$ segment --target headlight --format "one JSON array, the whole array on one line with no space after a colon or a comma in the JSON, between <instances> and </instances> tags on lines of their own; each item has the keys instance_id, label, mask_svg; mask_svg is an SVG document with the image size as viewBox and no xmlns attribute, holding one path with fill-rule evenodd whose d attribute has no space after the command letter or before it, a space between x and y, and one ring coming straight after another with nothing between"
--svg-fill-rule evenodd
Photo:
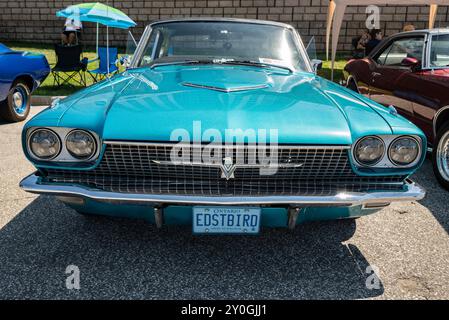
<instances>
[{"instance_id":1,"label":"headlight","mask_svg":"<svg viewBox=\"0 0 449 320\"><path fill-rule=\"evenodd\" d=\"M96 151L96 143L94 137L89 133L85 131L81 130L73 130L67 135L66 142L66 147L69 153L74 157L78 159L88 159L94 155Z\"/></svg>"},{"instance_id":2,"label":"headlight","mask_svg":"<svg viewBox=\"0 0 449 320\"><path fill-rule=\"evenodd\" d=\"M384 154L385 150L385 146L383 140L377 137L373 136L369 136L359 140L354 148L355 158L360 164L365 165L374 165L379 162L382 158Z\"/></svg>"},{"instance_id":3,"label":"headlight","mask_svg":"<svg viewBox=\"0 0 449 320\"><path fill-rule=\"evenodd\" d=\"M418 141L414 138L410 137L399 137L393 141L390 145L389 150L389 157L390 161L397 165L402 166L408 165L414 162L417 158L419 154L420 149Z\"/></svg>"},{"instance_id":4,"label":"headlight","mask_svg":"<svg viewBox=\"0 0 449 320\"><path fill-rule=\"evenodd\" d=\"M29 139L29 148L32 153L36 158L44 160L49 160L55 158L59 153L61 149L61 143L59 138L56 133L48 129L41 128L34 131L31 135Z\"/></svg>"}]
</instances>

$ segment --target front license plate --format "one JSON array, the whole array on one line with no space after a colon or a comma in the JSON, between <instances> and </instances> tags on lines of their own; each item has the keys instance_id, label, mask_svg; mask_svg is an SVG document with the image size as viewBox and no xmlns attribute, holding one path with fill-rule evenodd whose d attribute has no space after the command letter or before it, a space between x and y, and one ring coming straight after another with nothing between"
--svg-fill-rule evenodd
<instances>
[{"instance_id":1,"label":"front license plate","mask_svg":"<svg viewBox=\"0 0 449 320\"><path fill-rule=\"evenodd\" d=\"M244 207L193 207L193 233L200 233L225 234L258 234L260 227L260 216L261 208Z\"/></svg>"}]
</instances>

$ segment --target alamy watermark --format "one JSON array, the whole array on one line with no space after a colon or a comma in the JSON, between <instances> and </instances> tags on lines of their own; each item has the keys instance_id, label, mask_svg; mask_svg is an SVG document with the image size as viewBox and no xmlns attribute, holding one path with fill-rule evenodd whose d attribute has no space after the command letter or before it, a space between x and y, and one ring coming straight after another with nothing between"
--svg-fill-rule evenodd
<instances>
[{"instance_id":1,"label":"alamy watermark","mask_svg":"<svg viewBox=\"0 0 449 320\"><path fill-rule=\"evenodd\" d=\"M366 267L365 273L368 275L366 279L365 284L366 288L370 290L380 290L381 288L381 282L379 276L379 268L374 265L370 265Z\"/></svg>"},{"instance_id":2,"label":"alamy watermark","mask_svg":"<svg viewBox=\"0 0 449 320\"><path fill-rule=\"evenodd\" d=\"M365 12L368 16L365 22L366 28L370 30L375 29L380 29L380 9L378 6L374 5L370 5L366 8Z\"/></svg>"},{"instance_id":3,"label":"alamy watermark","mask_svg":"<svg viewBox=\"0 0 449 320\"><path fill-rule=\"evenodd\" d=\"M176 142L173 146L170 153L170 160L169 164L182 165L199 165L216 167L220 167L222 171L222 178L230 179L234 178L234 171L240 167L249 167L258 169L260 175L272 175L276 173L279 167L278 144L278 129L258 129L246 128L226 129L223 131L213 128L203 128L201 121L193 121L191 130L180 128L173 130L170 137L171 142ZM282 167L293 165L283 163ZM164 161L158 161L159 164Z\"/></svg>"},{"instance_id":4,"label":"alamy watermark","mask_svg":"<svg viewBox=\"0 0 449 320\"><path fill-rule=\"evenodd\" d=\"M72 290L74 289L79 290L80 288L80 270L78 266L74 265L71 264L66 267L65 274L68 274L65 284L67 289Z\"/></svg>"}]
</instances>

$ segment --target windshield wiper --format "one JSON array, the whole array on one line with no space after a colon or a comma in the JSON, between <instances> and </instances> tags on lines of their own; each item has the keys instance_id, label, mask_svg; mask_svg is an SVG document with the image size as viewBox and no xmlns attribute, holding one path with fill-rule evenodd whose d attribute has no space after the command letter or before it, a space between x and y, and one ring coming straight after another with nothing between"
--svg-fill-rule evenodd
<instances>
[{"instance_id":1,"label":"windshield wiper","mask_svg":"<svg viewBox=\"0 0 449 320\"><path fill-rule=\"evenodd\" d=\"M293 72L293 71L290 67L280 65L265 63L255 61L247 60L225 60L221 62L218 63L222 64L237 65L242 65L253 66L263 68L279 68Z\"/></svg>"},{"instance_id":2,"label":"windshield wiper","mask_svg":"<svg viewBox=\"0 0 449 320\"><path fill-rule=\"evenodd\" d=\"M161 66L180 65L203 64L212 64L233 65L239 65L252 66L262 68L279 68L293 72L291 68L284 66L259 62L255 61L247 60L243 60L221 59L215 59L211 60L185 60L166 62L155 62L149 66L152 69Z\"/></svg>"}]
</instances>

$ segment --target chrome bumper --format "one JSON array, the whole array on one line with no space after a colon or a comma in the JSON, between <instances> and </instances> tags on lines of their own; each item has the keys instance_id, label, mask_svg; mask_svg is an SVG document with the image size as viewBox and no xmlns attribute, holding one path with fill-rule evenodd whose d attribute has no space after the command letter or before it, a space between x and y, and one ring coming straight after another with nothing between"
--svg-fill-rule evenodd
<instances>
[{"instance_id":1,"label":"chrome bumper","mask_svg":"<svg viewBox=\"0 0 449 320\"><path fill-rule=\"evenodd\" d=\"M157 205L171 204L184 205L247 205L270 206L310 207L317 206L328 206L332 207L339 206L353 206L362 205L372 207L381 207L383 205L398 201L412 201L422 199L425 195L425 190L417 184L409 180L406 181L403 191L370 192L358 193L340 193L328 196L255 196L239 197L225 196L221 197L215 196L196 196L180 195L138 194L109 192L80 186L79 185L42 183L36 174L32 174L21 180L20 187L27 192L60 196L71 197L85 198L103 202L116 203L127 203Z\"/></svg>"}]
</instances>

